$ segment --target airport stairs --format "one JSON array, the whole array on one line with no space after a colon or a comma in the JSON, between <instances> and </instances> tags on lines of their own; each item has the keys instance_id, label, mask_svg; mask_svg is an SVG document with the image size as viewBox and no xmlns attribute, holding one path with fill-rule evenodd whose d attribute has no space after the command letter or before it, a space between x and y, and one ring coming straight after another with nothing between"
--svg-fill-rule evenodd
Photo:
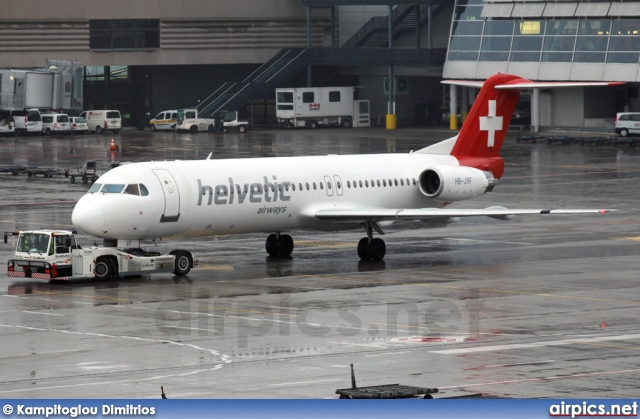
<instances>
[{"instance_id":1,"label":"airport stairs","mask_svg":"<svg viewBox=\"0 0 640 419\"><path fill-rule=\"evenodd\" d=\"M228 82L224 84L206 99L198 105L199 114L205 117L212 117L218 112L222 110L234 111L240 109L247 101L252 99L256 100L265 99L272 95L276 88L285 83L309 64L308 51L303 48L285 48L240 82Z\"/></svg>"},{"instance_id":2,"label":"airport stairs","mask_svg":"<svg viewBox=\"0 0 640 419\"><path fill-rule=\"evenodd\" d=\"M378 16L372 18L356 33L343 45L343 48L386 48L389 46L388 17L384 16ZM408 32L415 31L419 10L419 27L421 28L428 23L428 5L399 5L392 11L393 33L394 42L401 35ZM432 15L437 14L443 7L443 1L434 0L432 3Z\"/></svg>"},{"instance_id":3,"label":"airport stairs","mask_svg":"<svg viewBox=\"0 0 640 419\"><path fill-rule=\"evenodd\" d=\"M447 49L438 50L411 48L388 48L387 17L372 18L343 48L285 48L240 82L226 82L196 107L202 117L215 117L220 110L237 111L250 100L263 100L272 96L276 88L285 86L288 81L309 65L355 65L386 66L390 65L421 66L443 65ZM420 28L428 23L427 5L400 5L393 10L394 37L415 30L419 7ZM441 9L446 2L442 0L432 0L432 15Z\"/></svg>"}]
</instances>

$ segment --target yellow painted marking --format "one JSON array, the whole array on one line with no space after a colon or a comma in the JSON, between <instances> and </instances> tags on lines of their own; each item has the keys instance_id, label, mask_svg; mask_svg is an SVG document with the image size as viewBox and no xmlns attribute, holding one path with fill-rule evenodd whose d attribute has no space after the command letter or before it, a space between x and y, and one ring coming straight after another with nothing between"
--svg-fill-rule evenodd
<instances>
[{"instance_id":1,"label":"yellow painted marking","mask_svg":"<svg viewBox=\"0 0 640 419\"><path fill-rule=\"evenodd\" d=\"M37 290L33 292L38 294L55 295L64 296L81 297L106 300L123 301L130 301L127 299L118 298L112 297L106 297L96 296L77 294L72 294L53 292L39 291Z\"/></svg>"},{"instance_id":2,"label":"yellow painted marking","mask_svg":"<svg viewBox=\"0 0 640 419\"><path fill-rule=\"evenodd\" d=\"M543 297L561 298L566 299L572 299L588 301L597 301L621 303L634 304L640 305L640 301L587 297L538 293L530 292L490 289L445 285L419 283L399 281L394 281L377 279L348 277L309 275L299 275L302 277L335 279L339 280L356 281L376 282L381 284L394 285L411 285L424 287L465 290L472 290L481 292L498 293L516 295L523 295Z\"/></svg>"},{"instance_id":3,"label":"yellow painted marking","mask_svg":"<svg viewBox=\"0 0 640 419\"><path fill-rule=\"evenodd\" d=\"M640 242L640 236L636 236L634 237L626 237L612 238L615 240L624 240Z\"/></svg>"},{"instance_id":4,"label":"yellow painted marking","mask_svg":"<svg viewBox=\"0 0 640 419\"><path fill-rule=\"evenodd\" d=\"M231 265L215 265L203 264L199 264L197 268L196 267L197 270L214 271L233 271L236 269Z\"/></svg>"},{"instance_id":5,"label":"yellow painted marking","mask_svg":"<svg viewBox=\"0 0 640 419\"><path fill-rule=\"evenodd\" d=\"M572 344L577 344L595 346L608 347L624 349L629 349L640 350L640 347L632 346L617 345L607 344L600 344L596 343L584 342L566 341Z\"/></svg>"}]
</instances>

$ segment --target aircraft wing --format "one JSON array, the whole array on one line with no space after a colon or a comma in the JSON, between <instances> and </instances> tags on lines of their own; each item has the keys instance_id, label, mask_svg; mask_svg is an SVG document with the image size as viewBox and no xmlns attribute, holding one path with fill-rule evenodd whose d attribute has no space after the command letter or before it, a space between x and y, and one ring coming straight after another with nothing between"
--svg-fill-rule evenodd
<instances>
[{"instance_id":1,"label":"aircraft wing","mask_svg":"<svg viewBox=\"0 0 640 419\"><path fill-rule=\"evenodd\" d=\"M445 219L463 217L486 216L499 219L509 219L516 215L521 215L570 214L605 213L613 210L589 209L509 209L502 207L490 207L485 209L444 209L434 208L412 209L322 209L315 212L315 217L321 220L336 222L347 222L352 223L356 222L402 220L414 220Z\"/></svg>"}]
</instances>

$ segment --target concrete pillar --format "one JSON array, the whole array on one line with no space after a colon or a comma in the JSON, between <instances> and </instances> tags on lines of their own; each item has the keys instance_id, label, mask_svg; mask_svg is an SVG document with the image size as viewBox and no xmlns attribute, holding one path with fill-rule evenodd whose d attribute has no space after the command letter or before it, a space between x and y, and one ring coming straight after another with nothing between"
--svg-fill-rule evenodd
<instances>
[{"instance_id":1,"label":"concrete pillar","mask_svg":"<svg viewBox=\"0 0 640 419\"><path fill-rule=\"evenodd\" d=\"M389 65L389 94L388 113L386 117L386 129L395 129L397 125L397 118L395 114L394 81L393 65ZM392 15L393 9L391 5L388 5L388 38L389 50L393 49L393 26Z\"/></svg>"},{"instance_id":2,"label":"concrete pillar","mask_svg":"<svg viewBox=\"0 0 640 419\"><path fill-rule=\"evenodd\" d=\"M307 6L307 49L310 49L312 44L311 41L311 7ZM312 87L312 74L311 65L307 65L307 87Z\"/></svg>"},{"instance_id":3,"label":"concrete pillar","mask_svg":"<svg viewBox=\"0 0 640 419\"><path fill-rule=\"evenodd\" d=\"M457 111L457 86L451 83L450 88L450 130L458 130Z\"/></svg>"},{"instance_id":4,"label":"concrete pillar","mask_svg":"<svg viewBox=\"0 0 640 419\"><path fill-rule=\"evenodd\" d=\"M462 87L462 93L461 114L461 122L463 125L467 117L469 109L469 89L471 88L466 87Z\"/></svg>"},{"instance_id":5,"label":"concrete pillar","mask_svg":"<svg viewBox=\"0 0 640 419\"><path fill-rule=\"evenodd\" d=\"M531 124L533 127L534 132L539 132L540 110L540 88L534 88L532 93L531 106Z\"/></svg>"}]
</instances>

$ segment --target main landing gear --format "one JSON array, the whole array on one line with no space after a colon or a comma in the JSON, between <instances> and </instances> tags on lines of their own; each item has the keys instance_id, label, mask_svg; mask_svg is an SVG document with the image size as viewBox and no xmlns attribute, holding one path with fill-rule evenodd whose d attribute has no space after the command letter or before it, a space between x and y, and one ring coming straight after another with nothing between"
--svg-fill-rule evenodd
<instances>
[{"instance_id":1,"label":"main landing gear","mask_svg":"<svg viewBox=\"0 0 640 419\"><path fill-rule=\"evenodd\" d=\"M386 246L384 240L377 238L373 238L373 228L380 234L385 234L376 223L365 222L364 225L367 236L360 240L357 247L358 256L363 260L369 260L378 261L384 258L386 251Z\"/></svg>"},{"instance_id":2,"label":"main landing gear","mask_svg":"<svg viewBox=\"0 0 640 419\"><path fill-rule=\"evenodd\" d=\"M290 256L293 250L294 246L293 240L290 235L277 233L268 236L266 241L265 246L267 253L271 256L281 256L286 257Z\"/></svg>"}]
</instances>

